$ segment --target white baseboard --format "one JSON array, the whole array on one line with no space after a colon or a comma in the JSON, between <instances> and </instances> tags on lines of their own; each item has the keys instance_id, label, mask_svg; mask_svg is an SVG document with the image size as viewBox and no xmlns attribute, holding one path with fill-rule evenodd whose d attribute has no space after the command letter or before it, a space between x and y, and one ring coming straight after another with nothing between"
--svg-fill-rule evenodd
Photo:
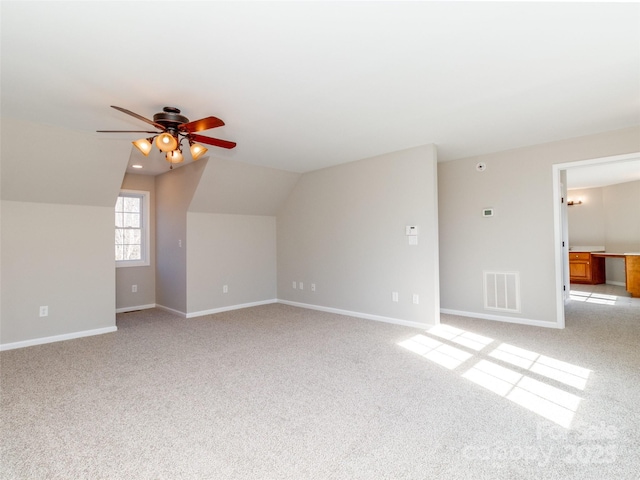
<instances>
[{"instance_id":1,"label":"white baseboard","mask_svg":"<svg viewBox=\"0 0 640 480\"><path fill-rule=\"evenodd\" d=\"M141 310L155 308L157 304L150 304L146 305L128 307L125 307L116 309L116 313L124 313Z\"/></svg>"},{"instance_id":2,"label":"white baseboard","mask_svg":"<svg viewBox=\"0 0 640 480\"><path fill-rule=\"evenodd\" d=\"M468 317L480 319L527 325L532 326L550 328L560 328L557 323L515 317L511 317L487 314L446 309L441 309L440 312L446 314Z\"/></svg>"},{"instance_id":3,"label":"white baseboard","mask_svg":"<svg viewBox=\"0 0 640 480\"><path fill-rule=\"evenodd\" d=\"M156 304L155 307L169 312L175 314L184 318L187 318L187 314L184 312L179 311L159 304Z\"/></svg>"},{"instance_id":4,"label":"white baseboard","mask_svg":"<svg viewBox=\"0 0 640 480\"><path fill-rule=\"evenodd\" d=\"M240 304L201 311L187 313L185 318L193 318L208 315L229 311L246 308L263 305L276 303L279 301L276 299L269 299L269 300Z\"/></svg>"},{"instance_id":5,"label":"white baseboard","mask_svg":"<svg viewBox=\"0 0 640 480\"><path fill-rule=\"evenodd\" d=\"M0 344L0 351L15 349L44 344L74 339L113 332L117 331L117 326L108 327L65 334L39 338L23 341L4 344Z\"/></svg>"},{"instance_id":6,"label":"white baseboard","mask_svg":"<svg viewBox=\"0 0 640 480\"><path fill-rule=\"evenodd\" d=\"M315 305L278 299L277 303L303 308L321 311L354 317L371 320L394 324L411 327L425 329L433 327L436 324L431 324L411 321L382 316L363 313Z\"/></svg>"}]
</instances>

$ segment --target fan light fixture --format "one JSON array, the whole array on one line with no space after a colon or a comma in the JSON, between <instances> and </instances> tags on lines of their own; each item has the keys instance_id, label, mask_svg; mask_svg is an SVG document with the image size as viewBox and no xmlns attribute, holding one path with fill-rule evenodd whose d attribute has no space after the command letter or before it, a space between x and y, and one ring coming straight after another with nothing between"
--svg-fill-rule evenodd
<instances>
[{"instance_id":1,"label":"fan light fixture","mask_svg":"<svg viewBox=\"0 0 640 480\"><path fill-rule=\"evenodd\" d=\"M156 146L163 152L170 152L175 150L178 146L178 142L174 136L171 133L165 132L157 136L156 141Z\"/></svg>"},{"instance_id":2,"label":"fan light fixture","mask_svg":"<svg viewBox=\"0 0 640 480\"><path fill-rule=\"evenodd\" d=\"M163 111L153 115L153 120L123 108L112 105L112 108L134 117L153 126L162 132L143 131L153 136L139 139L131 143L144 155L148 156L155 145L160 151L166 154L166 159L171 165L183 162L182 141L187 140L193 160L197 160L207 153L208 149L194 140L222 148L231 149L237 146L235 142L228 141L201 135L196 132L219 127L225 124L221 119L211 116L192 121L180 114L180 109L173 107L164 107ZM98 130L98 132L111 133L134 132L140 132L140 130Z\"/></svg>"},{"instance_id":3,"label":"fan light fixture","mask_svg":"<svg viewBox=\"0 0 640 480\"><path fill-rule=\"evenodd\" d=\"M151 140L152 142L153 138L146 139L142 138L144 139L139 139L131 143L146 156L148 156L151 151L152 147Z\"/></svg>"},{"instance_id":4,"label":"fan light fixture","mask_svg":"<svg viewBox=\"0 0 640 480\"><path fill-rule=\"evenodd\" d=\"M180 150L174 150L166 153L166 160L172 164L175 164L180 163L184 161L184 158Z\"/></svg>"},{"instance_id":5,"label":"fan light fixture","mask_svg":"<svg viewBox=\"0 0 640 480\"><path fill-rule=\"evenodd\" d=\"M179 146L180 142L171 133L165 132L156 137L138 139L131 143L147 157L151 151L153 146L152 143L155 138L155 144L162 152L166 153L166 160L171 163L175 164L183 162L184 158ZM197 160L205 154L209 150L201 144L196 143L189 139L190 149L193 160Z\"/></svg>"},{"instance_id":6,"label":"fan light fixture","mask_svg":"<svg viewBox=\"0 0 640 480\"><path fill-rule=\"evenodd\" d=\"M208 149L201 145L190 141L190 151L192 156L194 160L197 160L208 151Z\"/></svg>"}]
</instances>

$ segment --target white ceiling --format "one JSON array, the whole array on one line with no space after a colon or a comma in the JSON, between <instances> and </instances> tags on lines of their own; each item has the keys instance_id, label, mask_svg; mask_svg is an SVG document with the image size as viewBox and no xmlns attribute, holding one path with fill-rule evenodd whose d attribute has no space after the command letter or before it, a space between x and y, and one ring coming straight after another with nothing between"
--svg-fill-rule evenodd
<instances>
[{"instance_id":1,"label":"white ceiling","mask_svg":"<svg viewBox=\"0 0 640 480\"><path fill-rule=\"evenodd\" d=\"M1 115L89 132L101 129L147 129L144 123L108 107L118 105L150 118L165 106L176 106L191 120L213 115L224 119L226 126L200 133L238 142L237 148L230 151L211 147L210 154L249 163L302 172L428 143L436 143L441 161L628 127L640 124L640 7L639 3L415 2L85 2L2 2L1 7ZM137 134L100 134L135 140ZM162 171L168 167L158 155Z\"/></svg>"},{"instance_id":2,"label":"white ceiling","mask_svg":"<svg viewBox=\"0 0 640 480\"><path fill-rule=\"evenodd\" d=\"M640 158L592 165L587 166L573 167L567 169L567 185L568 189L575 189L594 188L635 181L640 181Z\"/></svg>"}]
</instances>

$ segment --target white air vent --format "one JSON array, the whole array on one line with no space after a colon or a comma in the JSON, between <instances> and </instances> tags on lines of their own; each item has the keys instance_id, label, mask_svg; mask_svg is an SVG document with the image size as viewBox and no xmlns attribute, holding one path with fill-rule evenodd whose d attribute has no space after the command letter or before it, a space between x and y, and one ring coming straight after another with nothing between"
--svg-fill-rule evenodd
<instances>
[{"instance_id":1,"label":"white air vent","mask_svg":"<svg viewBox=\"0 0 640 480\"><path fill-rule=\"evenodd\" d=\"M485 309L513 312L520 312L520 307L519 272L494 272L484 271L484 305Z\"/></svg>"}]
</instances>

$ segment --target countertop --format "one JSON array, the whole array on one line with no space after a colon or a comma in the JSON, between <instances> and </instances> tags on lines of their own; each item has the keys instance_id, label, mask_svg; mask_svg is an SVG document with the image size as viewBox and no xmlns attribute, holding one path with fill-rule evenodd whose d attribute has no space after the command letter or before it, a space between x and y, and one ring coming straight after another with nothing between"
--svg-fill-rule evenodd
<instances>
[{"instance_id":1,"label":"countertop","mask_svg":"<svg viewBox=\"0 0 640 480\"><path fill-rule=\"evenodd\" d=\"M597 256L606 257L608 256L613 257L640 256L640 252L625 252L623 253L607 252L603 249L594 249L590 247L574 247L569 249L569 252L578 253L591 253Z\"/></svg>"},{"instance_id":2,"label":"countertop","mask_svg":"<svg viewBox=\"0 0 640 480\"><path fill-rule=\"evenodd\" d=\"M588 252L604 252L606 247L602 246L570 246L569 249L570 252L583 252L581 253Z\"/></svg>"}]
</instances>

